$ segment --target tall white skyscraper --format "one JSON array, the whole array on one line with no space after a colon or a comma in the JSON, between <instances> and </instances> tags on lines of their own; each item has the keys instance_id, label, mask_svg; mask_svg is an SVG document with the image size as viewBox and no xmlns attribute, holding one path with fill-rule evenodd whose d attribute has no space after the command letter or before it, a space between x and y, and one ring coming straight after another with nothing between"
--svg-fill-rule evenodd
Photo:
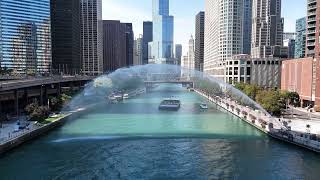
<instances>
[{"instance_id":1,"label":"tall white skyscraper","mask_svg":"<svg viewBox=\"0 0 320 180\"><path fill-rule=\"evenodd\" d=\"M195 41L192 35L191 36L191 37L189 41L188 59L188 68L192 70L196 69L195 68Z\"/></svg>"},{"instance_id":2,"label":"tall white skyscraper","mask_svg":"<svg viewBox=\"0 0 320 180\"><path fill-rule=\"evenodd\" d=\"M246 26L250 26L250 24L244 21L246 15L247 17L246 8L252 8L249 6L244 6L244 2L251 0L205 0L205 30L204 45L205 49L204 54L204 72L205 72L218 78L224 79L225 75L225 61L234 55L238 54L242 54L244 51L244 31L249 28L244 28L244 23Z\"/></svg>"},{"instance_id":3,"label":"tall white skyscraper","mask_svg":"<svg viewBox=\"0 0 320 180\"><path fill-rule=\"evenodd\" d=\"M148 44L152 45L151 59L149 59L150 63L165 64L167 63L170 64L174 62L170 62L174 59L173 56L173 40L174 24L173 26L174 21L174 17L169 15L169 0L153 0L153 42Z\"/></svg>"},{"instance_id":4,"label":"tall white skyscraper","mask_svg":"<svg viewBox=\"0 0 320 180\"><path fill-rule=\"evenodd\" d=\"M90 75L98 75L103 73L103 33L102 10L102 0L81 0L81 45L82 73Z\"/></svg>"}]
</instances>

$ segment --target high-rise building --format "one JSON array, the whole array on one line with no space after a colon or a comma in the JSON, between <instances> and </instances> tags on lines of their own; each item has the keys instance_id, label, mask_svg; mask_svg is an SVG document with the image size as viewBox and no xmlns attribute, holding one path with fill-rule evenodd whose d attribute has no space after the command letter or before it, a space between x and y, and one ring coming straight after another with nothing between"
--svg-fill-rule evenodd
<instances>
[{"instance_id":1,"label":"high-rise building","mask_svg":"<svg viewBox=\"0 0 320 180\"><path fill-rule=\"evenodd\" d=\"M252 29L252 0L243 0L243 14L242 19L243 27L242 25L243 38L243 42L242 49L243 47L242 53L245 54L251 54L251 47Z\"/></svg>"},{"instance_id":2,"label":"high-rise building","mask_svg":"<svg viewBox=\"0 0 320 180\"><path fill-rule=\"evenodd\" d=\"M126 67L127 65L127 53L126 49L127 37L126 31L127 32L127 25L119 22L121 21L105 20L103 22L103 71L106 72L112 72L118 69L119 68Z\"/></svg>"},{"instance_id":3,"label":"high-rise building","mask_svg":"<svg viewBox=\"0 0 320 180\"><path fill-rule=\"evenodd\" d=\"M291 39L295 40L296 38L296 32L284 32L283 35L283 40Z\"/></svg>"},{"instance_id":4,"label":"high-rise building","mask_svg":"<svg viewBox=\"0 0 320 180\"><path fill-rule=\"evenodd\" d=\"M17 1L9 0L1 0L0 3L0 67L14 70L18 73L24 74L27 73L49 73L51 68L52 59L51 54L51 29L50 6L50 0L36 0L38 1L22 0Z\"/></svg>"},{"instance_id":5,"label":"high-rise building","mask_svg":"<svg viewBox=\"0 0 320 180\"><path fill-rule=\"evenodd\" d=\"M252 36L251 53L252 57L257 58L263 58L272 56L276 57L280 57L282 53L281 52L283 49L283 28L284 20L281 16L281 0L267 0L269 1L261 0L253 0L252 9Z\"/></svg>"},{"instance_id":6,"label":"high-rise building","mask_svg":"<svg viewBox=\"0 0 320 180\"><path fill-rule=\"evenodd\" d=\"M150 21L146 21L144 22L143 23L143 64L148 64L149 54L149 52L148 43L152 42L153 38L153 23Z\"/></svg>"},{"instance_id":7,"label":"high-rise building","mask_svg":"<svg viewBox=\"0 0 320 180\"><path fill-rule=\"evenodd\" d=\"M203 71L204 53L204 32L205 16L205 12L201 11L196 15L195 26L195 69L199 71Z\"/></svg>"},{"instance_id":8,"label":"high-rise building","mask_svg":"<svg viewBox=\"0 0 320 180\"><path fill-rule=\"evenodd\" d=\"M173 37L174 27L173 25L174 21L174 17L169 15L169 0L153 0L153 37L151 57L150 62L153 63L162 64L166 64L166 63L170 64L174 63L173 60Z\"/></svg>"},{"instance_id":9,"label":"high-rise building","mask_svg":"<svg viewBox=\"0 0 320 180\"><path fill-rule=\"evenodd\" d=\"M235 0L225 1L205 0L205 29L204 44L205 48L204 53L204 72L205 72L218 78L225 79L225 61L234 55L238 54L242 54L244 51L244 34L249 32L243 32L246 30L250 29L251 25L250 23L244 20L249 18L251 6L247 5L251 3L251 0Z\"/></svg>"},{"instance_id":10,"label":"high-rise building","mask_svg":"<svg viewBox=\"0 0 320 180\"><path fill-rule=\"evenodd\" d=\"M301 18L296 21L296 32L295 49L295 58L301 58L305 57L306 41L306 26L307 22L306 21L306 17L302 18Z\"/></svg>"},{"instance_id":11,"label":"high-rise building","mask_svg":"<svg viewBox=\"0 0 320 180\"><path fill-rule=\"evenodd\" d=\"M142 35L138 35L140 36L134 41L133 56L134 56L133 59L133 65L142 65L143 63L143 37Z\"/></svg>"},{"instance_id":12,"label":"high-rise building","mask_svg":"<svg viewBox=\"0 0 320 180\"><path fill-rule=\"evenodd\" d=\"M176 44L175 47L175 58L177 61L177 65L181 65L182 50L182 45L180 44Z\"/></svg>"},{"instance_id":13,"label":"high-rise building","mask_svg":"<svg viewBox=\"0 0 320 180\"><path fill-rule=\"evenodd\" d=\"M133 30L132 23L123 23L125 24L127 28L126 35L126 47L127 63L126 61L127 65L128 66L132 66L133 64L133 59L134 53L133 55L134 39L134 35Z\"/></svg>"},{"instance_id":14,"label":"high-rise building","mask_svg":"<svg viewBox=\"0 0 320 180\"><path fill-rule=\"evenodd\" d=\"M319 6L320 4L320 0L308 0L307 3L307 33L306 40L307 38L306 49L306 56L309 57L319 56L319 25L318 21L320 18L320 10Z\"/></svg>"},{"instance_id":15,"label":"high-rise building","mask_svg":"<svg viewBox=\"0 0 320 180\"><path fill-rule=\"evenodd\" d=\"M51 0L51 20L52 42L52 68L54 73L75 74L80 73L81 66L80 45L80 0Z\"/></svg>"},{"instance_id":16,"label":"high-rise building","mask_svg":"<svg viewBox=\"0 0 320 180\"><path fill-rule=\"evenodd\" d=\"M195 68L195 41L192 35L190 36L192 37L190 37L188 45L189 45L188 54L188 63L187 65L189 69L194 70Z\"/></svg>"},{"instance_id":17,"label":"high-rise building","mask_svg":"<svg viewBox=\"0 0 320 180\"><path fill-rule=\"evenodd\" d=\"M81 0L80 4L81 8L81 48L82 68L82 72L85 74L94 75L98 75L103 73L103 33L102 10L102 0Z\"/></svg>"},{"instance_id":18,"label":"high-rise building","mask_svg":"<svg viewBox=\"0 0 320 180\"><path fill-rule=\"evenodd\" d=\"M313 71L312 78L312 92L313 100L315 100L315 104L319 107L320 107L320 77L320 48L320 39L319 35L320 29L320 0L308 0L307 3L307 32L306 41L307 39L306 47L307 45L306 52L306 56L310 57L314 57L314 60L312 66L312 73Z\"/></svg>"},{"instance_id":19,"label":"high-rise building","mask_svg":"<svg viewBox=\"0 0 320 180\"><path fill-rule=\"evenodd\" d=\"M283 40L283 53L281 57L290 58L290 59L294 58L295 54L295 40L293 39L287 39ZM286 47L286 52L285 50Z\"/></svg>"}]
</instances>

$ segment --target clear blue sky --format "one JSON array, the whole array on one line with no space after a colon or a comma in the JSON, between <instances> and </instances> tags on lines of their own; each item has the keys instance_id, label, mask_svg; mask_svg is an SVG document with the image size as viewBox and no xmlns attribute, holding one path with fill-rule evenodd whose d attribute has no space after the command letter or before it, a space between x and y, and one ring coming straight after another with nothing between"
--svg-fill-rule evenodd
<instances>
[{"instance_id":1,"label":"clear blue sky","mask_svg":"<svg viewBox=\"0 0 320 180\"><path fill-rule=\"evenodd\" d=\"M152 20L152 0L103 0L103 19L116 20L120 20L123 22L132 22L134 27L134 32L136 36L142 33L142 22L148 20ZM204 0L170 0L170 14L175 17L175 44L182 44L186 46L191 34L194 34L194 27L195 15L200 11L204 10ZM285 19L285 31L290 32L295 32L295 20L302 17L306 16L306 0L282 0L282 15Z\"/></svg>"}]
</instances>

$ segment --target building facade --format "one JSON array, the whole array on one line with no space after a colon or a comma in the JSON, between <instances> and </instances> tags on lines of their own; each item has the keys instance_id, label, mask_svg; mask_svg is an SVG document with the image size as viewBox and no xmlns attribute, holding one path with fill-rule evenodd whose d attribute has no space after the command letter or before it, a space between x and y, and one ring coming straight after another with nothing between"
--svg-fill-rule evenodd
<instances>
[{"instance_id":1,"label":"building facade","mask_svg":"<svg viewBox=\"0 0 320 180\"><path fill-rule=\"evenodd\" d=\"M192 37L190 37L188 45L189 45L188 48L189 46L188 51L188 61L187 68L191 70L194 70L195 68L195 44L194 46L195 42L195 41L192 35L190 36Z\"/></svg>"},{"instance_id":2,"label":"building facade","mask_svg":"<svg viewBox=\"0 0 320 180\"><path fill-rule=\"evenodd\" d=\"M120 23L120 21L104 20L103 23L103 71L108 73L127 66L127 58L126 51L127 36L126 34L127 28L126 24Z\"/></svg>"},{"instance_id":3,"label":"building facade","mask_svg":"<svg viewBox=\"0 0 320 180\"><path fill-rule=\"evenodd\" d=\"M233 56L226 61L226 76L227 82L232 84L236 82L240 82L254 84L264 88L280 88L281 72L281 62L279 58L253 58L249 55L243 54Z\"/></svg>"},{"instance_id":4,"label":"building facade","mask_svg":"<svg viewBox=\"0 0 320 180\"><path fill-rule=\"evenodd\" d=\"M154 0L152 1L153 7L153 41L151 45L152 49L150 62L152 63L163 64L172 64L173 57L173 47L174 41L173 43L174 31L174 17L169 15L169 0Z\"/></svg>"},{"instance_id":5,"label":"building facade","mask_svg":"<svg viewBox=\"0 0 320 180\"><path fill-rule=\"evenodd\" d=\"M124 23L124 24L126 27L126 49L127 63L126 61L127 66L131 66L133 65L134 51L133 53L134 43L134 36L132 23Z\"/></svg>"},{"instance_id":6,"label":"building facade","mask_svg":"<svg viewBox=\"0 0 320 180\"><path fill-rule=\"evenodd\" d=\"M306 26L307 24L305 16L304 18L301 18L296 21L296 32L295 49L295 58L301 58L305 57L306 49Z\"/></svg>"},{"instance_id":7,"label":"building facade","mask_svg":"<svg viewBox=\"0 0 320 180\"><path fill-rule=\"evenodd\" d=\"M176 44L175 47L175 58L177 61L177 65L181 65L182 51L182 45L180 44Z\"/></svg>"},{"instance_id":8,"label":"building facade","mask_svg":"<svg viewBox=\"0 0 320 180\"><path fill-rule=\"evenodd\" d=\"M143 22L143 64L148 64L149 54L149 50L148 45L151 41L152 43L153 37L153 23L150 21L147 21Z\"/></svg>"},{"instance_id":9,"label":"building facade","mask_svg":"<svg viewBox=\"0 0 320 180\"><path fill-rule=\"evenodd\" d=\"M138 35L140 36L134 41L133 56L134 54L133 60L133 64L134 66L138 65L142 65L143 63L143 37L142 35Z\"/></svg>"},{"instance_id":10,"label":"building facade","mask_svg":"<svg viewBox=\"0 0 320 180\"><path fill-rule=\"evenodd\" d=\"M103 33L102 10L102 0L81 0L80 4L81 10L81 40L80 38L81 44L81 48L82 70L82 74L93 75L98 75L103 73Z\"/></svg>"},{"instance_id":11,"label":"building facade","mask_svg":"<svg viewBox=\"0 0 320 180\"><path fill-rule=\"evenodd\" d=\"M306 57L308 58L295 59L283 61L282 66L281 85L281 89L293 92L297 92L299 94L302 101L302 107L306 107L310 105L312 106L317 105L315 106L320 106L320 102L319 101L320 97L318 91L320 91L317 87L319 87L319 84L315 84L315 80L317 75L314 68L314 64L317 63L315 59L311 57Z\"/></svg>"},{"instance_id":12,"label":"building facade","mask_svg":"<svg viewBox=\"0 0 320 180\"><path fill-rule=\"evenodd\" d=\"M297 36L296 32L284 32L283 35L283 40L290 39L294 39L295 41L296 38L296 34Z\"/></svg>"},{"instance_id":13,"label":"building facade","mask_svg":"<svg viewBox=\"0 0 320 180\"><path fill-rule=\"evenodd\" d=\"M243 27L242 25L243 39L243 46L242 44L243 49L242 53L245 54L251 54L251 47L252 29L252 0L243 0L243 15L242 19Z\"/></svg>"},{"instance_id":14,"label":"building facade","mask_svg":"<svg viewBox=\"0 0 320 180\"><path fill-rule=\"evenodd\" d=\"M79 74L81 67L80 44L80 0L51 0L51 14L52 46L52 69L53 73L74 74Z\"/></svg>"},{"instance_id":15,"label":"building facade","mask_svg":"<svg viewBox=\"0 0 320 180\"><path fill-rule=\"evenodd\" d=\"M283 47L284 47L283 49L287 48L286 49L286 51L283 50L282 52L284 53L280 56L283 57L291 59L295 57L295 40L293 39L286 39L284 40L283 41Z\"/></svg>"},{"instance_id":16,"label":"building facade","mask_svg":"<svg viewBox=\"0 0 320 180\"><path fill-rule=\"evenodd\" d=\"M205 26L204 49L204 72L211 75L221 79L225 81L225 61L229 58L237 54L242 54L244 51L244 34L249 32L244 32L245 30L250 28L251 24L247 22L244 22L244 19L250 18L246 16L250 15L250 13L245 14L245 12L249 12L252 6L245 6L245 4L250 4L249 0L232 0L228 1L224 0L220 1L210 0L205 0Z\"/></svg>"},{"instance_id":17,"label":"building facade","mask_svg":"<svg viewBox=\"0 0 320 180\"><path fill-rule=\"evenodd\" d=\"M262 0L253 0L252 9L252 34L251 49L251 53L252 57L257 58L264 58L272 56L275 57L281 57L282 52L283 48L283 32L284 20L281 16L281 0L270 0L266 1Z\"/></svg>"},{"instance_id":18,"label":"building facade","mask_svg":"<svg viewBox=\"0 0 320 180\"><path fill-rule=\"evenodd\" d=\"M306 57L312 57L319 56L319 22L318 22L320 14L320 1L318 0L308 0L307 3L307 33L306 40L307 38L306 49Z\"/></svg>"},{"instance_id":19,"label":"building facade","mask_svg":"<svg viewBox=\"0 0 320 180\"><path fill-rule=\"evenodd\" d=\"M25 74L33 73L38 73L42 74L50 72L52 62L51 47L51 28L50 5L50 0L21 0L17 1L9 0L1 0L0 3L0 68L4 68L11 69L18 73Z\"/></svg>"},{"instance_id":20,"label":"building facade","mask_svg":"<svg viewBox=\"0 0 320 180\"><path fill-rule=\"evenodd\" d=\"M205 16L205 12L201 11L196 15L195 22L196 22L195 27L195 69L199 71L203 71L204 55L204 32Z\"/></svg>"}]
</instances>

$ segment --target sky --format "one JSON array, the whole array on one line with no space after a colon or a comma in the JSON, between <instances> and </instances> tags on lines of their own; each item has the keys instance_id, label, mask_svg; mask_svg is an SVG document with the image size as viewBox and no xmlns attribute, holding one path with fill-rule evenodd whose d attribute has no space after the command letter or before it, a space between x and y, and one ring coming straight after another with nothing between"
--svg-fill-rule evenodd
<instances>
[{"instance_id":1,"label":"sky","mask_svg":"<svg viewBox=\"0 0 320 180\"><path fill-rule=\"evenodd\" d=\"M119 20L122 22L132 22L134 30L135 36L138 37L143 31L143 21L152 21L152 0L102 0L103 4L102 13L103 11L103 20ZM195 19L195 15L200 11L204 11L204 0L170 0L170 15L173 15L175 24L174 31L175 31L174 38L175 38L174 43L177 44L183 44L183 54L186 54L187 44L189 39L191 35L194 35L195 27L194 28ZM285 19L285 32L295 32L295 21L300 18L306 16L306 0L282 0L282 15Z\"/></svg>"}]
</instances>

